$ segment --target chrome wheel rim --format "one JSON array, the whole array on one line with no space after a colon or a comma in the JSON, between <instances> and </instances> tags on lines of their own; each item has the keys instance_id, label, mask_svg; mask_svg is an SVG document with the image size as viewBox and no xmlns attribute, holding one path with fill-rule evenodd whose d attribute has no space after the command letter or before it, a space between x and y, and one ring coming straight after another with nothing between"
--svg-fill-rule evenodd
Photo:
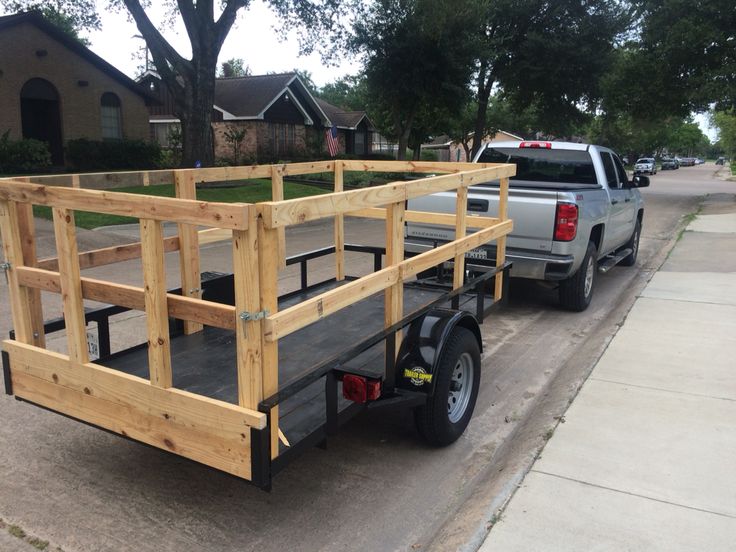
<instances>
[{"instance_id":1,"label":"chrome wheel rim","mask_svg":"<svg viewBox=\"0 0 736 552\"><path fill-rule=\"evenodd\" d=\"M473 359L469 353L463 353L459 357L453 370L452 377L450 383L450 390L448 398L448 417L451 423L456 423L462 418L465 413L469 403L473 385L474 374L473 367Z\"/></svg>"},{"instance_id":2,"label":"chrome wheel rim","mask_svg":"<svg viewBox=\"0 0 736 552\"><path fill-rule=\"evenodd\" d=\"M584 294L586 298L589 296L592 290L595 268L595 264L592 256L588 258L588 263L586 267L585 279L584 288Z\"/></svg>"}]
</instances>

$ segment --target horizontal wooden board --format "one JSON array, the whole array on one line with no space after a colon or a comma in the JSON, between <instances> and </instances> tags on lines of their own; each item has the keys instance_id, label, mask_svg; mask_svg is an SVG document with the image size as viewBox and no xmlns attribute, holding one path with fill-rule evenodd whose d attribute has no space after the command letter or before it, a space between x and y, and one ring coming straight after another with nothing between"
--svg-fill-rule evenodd
<instances>
[{"instance_id":1,"label":"horizontal wooden board","mask_svg":"<svg viewBox=\"0 0 736 552\"><path fill-rule=\"evenodd\" d=\"M243 230L247 229L249 204L207 202L192 200L150 196L118 192L65 188L26 183L14 180L0 181L0 199L71 209L166 221L173 221L208 226Z\"/></svg>"},{"instance_id":2,"label":"horizontal wooden board","mask_svg":"<svg viewBox=\"0 0 736 552\"><path fill-rule=\"evenodd\" d=\"M267 317L265 323L265 335L267 341L272 342L337 311L383 290L399 281L399 267L393 266L378 271L346 284Z\"/></svg>"},{"instance_id":3,"label":"horizontal wooden board","mask_svg":"<svg viewBox=\"0 0 736 552\"><path fill-rule=\"evenodd\" d=\"M234 307L229 305L171 294L167 294L168 315L178 319L189 320L220 328L235 330L236 312ZM83 298L142 311L145 310L144 289L139 287L109 282L85 277L81 277ZM56 293L61 293L58 273L41 269L29 267L18 267L17 272L20 285Z\"/></svg>"},{"instance_id":4,"label":"horizontal wooden board","mask_svg":"<svg viewBox=\"0 0 736 552\"><path fill-rule=\"evenodd\" d=\"M176 389L162 389L154 387L145 380L89 363L83 364L73 363L67 356L11 341L4 341L3 346L10 356L13 389L16 396L133 439L143 442L247 479L250 479L250 427L263 428L267 422L264 414Z\"/></svg>"},{"instance_id":5,"label":"horizontal wooden board","mask_svg":"<svg viewBox=\"0 0 736 552\"><path fill-rule=\"evenodd\" d=\"M460 187L495 180L515 174L515 164L500 164L482 169L473 164L474 170L430 177L408 182L396 182L364 189L333 193L316 196L283 201L258 203L257 207L267 228L276 228L303 223L367 208L378 207L442 191L454 190Z\"/></svg>"},{"instance_id":6,"label":"horizontal wooden board","mask_svg":"<svg viewBox=\"0 0 736 552\"><path fill-rule=\"evenodd\" d=\"M361 160L343 160L344 170L351 171L392 172L442 172L449 173L491 167L498 164L484 163L437 162L425 161L383 161Z\"/></svg>"},{"instance_id":7,"label":"horizontal wooden board","mask_svg":"<svg viewBox=\"0 0 736 552\"><path fill-rule=\"evenodd\" d=\"M417 211L405 211L404 221L437 225L456 226L456 216L452 214ZM472 214L466 214L466 223L469 228L486 228L494 225L500 222L498 218L470 215ZM382 208L370 208L348 213L349 216L377 219L386 219L386 209Z\"/></svg>"}]
</instances>

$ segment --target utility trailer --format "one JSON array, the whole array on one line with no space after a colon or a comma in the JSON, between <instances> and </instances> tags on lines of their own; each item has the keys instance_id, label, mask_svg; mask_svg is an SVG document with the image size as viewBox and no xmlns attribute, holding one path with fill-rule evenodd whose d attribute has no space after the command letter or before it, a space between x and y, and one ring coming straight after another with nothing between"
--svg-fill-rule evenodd
<instances>
[{"instance_id":1,"label":"utility trailer","mask_svg":"<svg viewBox=\"0 0 736 552\"><path fill-rule=\"evenodd\" d=\"M77 420L210 466L269 489L273 476L302 451L323 443L351 418L370 407L414 407L418 430L429 443L442 446L457 440L470 420L479 386L481 341L479 326L489 307L501 300L508 263L504 257L506 235L513 229L505 209L509 177L515 174L515 165L336 160L325 162L167 171L140 173L141 182L170 178L175 182L176 198L170 198L79 188L88 176L72 175L68 185L44 186L41 176L0 180L0 223L13 326L12 337L1 344L6 394ZM79 253L73 212L77 210L123 215L140 219L140 242ZM272 201L253 204L197 201L196 185L252 178L271 178ZM335 219L333 246L285 258L285 228L325 218ZM455 229L455 240L405 260L403 246L406 221L447 225ZM114 352L110 346L111 318L130 309L145 312L145 342ZM334 193L283 201L283 177L319 172L334 172ZM385 248L344 243L344 216L385 219ZM343 171L432 172L434 176L344 192ZM500 213L497 218L467 215L468 185L500 179ZM57 257L37 260L32 205L48 206L52 210ZM232 273L200 272L200 245L223 237L231 241ZM456 214L406 211L408 199L447 190L457 190ZM85 276L80 271L123 261L120 273L141 267L142 287ZM465 256L489 240L497 243L496 265L470 278L465 269ZM346 252L371 256L374 270L359 277L346 274ZM64 318L44 322L41 291L60 294ZM166 289L165 253L175 251L179 253L180 289ZM310 283L309 264L334 262L334 278ZM279 296L279 272L299 268L299 287ZM66 353L50 351L45 344L47 333L65 330ZM99 359L90 360L88 326L97 331ZM447 279L417 280L417 275L444 266ZM165 238L163 221L176 222L178 235Z\"/></svg>"}]
</instances>

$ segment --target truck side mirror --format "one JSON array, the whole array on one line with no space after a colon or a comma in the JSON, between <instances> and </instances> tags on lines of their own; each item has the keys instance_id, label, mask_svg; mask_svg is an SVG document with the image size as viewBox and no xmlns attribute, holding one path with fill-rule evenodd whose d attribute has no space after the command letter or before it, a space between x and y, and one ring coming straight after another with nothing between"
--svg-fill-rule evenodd
<instances>
[{"instance_id":1,"label":"truck side mirror","mask_svg":"<svg viewBox=\"0 0 736 552\"><path fill-rule=\"evenodd\" d=\"M630 183L631 187L641 188L644 187L649 187L650 183L649 177L641 175L634 175Z\"/></svg>"}]
</instances>

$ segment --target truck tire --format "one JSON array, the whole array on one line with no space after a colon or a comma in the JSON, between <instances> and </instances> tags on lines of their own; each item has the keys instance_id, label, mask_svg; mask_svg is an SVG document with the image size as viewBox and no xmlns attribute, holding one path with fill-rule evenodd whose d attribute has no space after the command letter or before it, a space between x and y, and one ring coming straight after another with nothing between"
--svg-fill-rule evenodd
<instances>
[{"instance_id":1,"label":"truck tire","mask_svg":"<svg viewBox=\"0 0 736 552\"><path fill-rule=\"evenodd\" d=\"M594 286L597 269L597 250L594 242L589 242L587 248L586 252L580 267L576 273L571 277L560 282L559 289L559 300L562 307L570 311L579 312L586 310L590 303L594 292Z\"/></svg>"},{"instance_id":2,"label":"truck tire","mask_svg":"<svg viewBox=\"0 0 736 552\"><path fill-rule=\"evenodd\" d=\"M434 446L446 446L454 442L462 435L472 416L480 384L480 347L474 334L468 329L461 327L455 327L449 337L441 353L441 357L435 373L437 377L434 394L429 397L426 404L415 409L414 413L417 430L426 442Z\"/></svg>"},{"instance_id":3,"label":"truck tire","mask_svg":"<svg viewBox=\"0 0 736 552\"><path fill-rule=\"evenodd\" d=\"M641 223L637 220L633 233L629 241L624 245L624 249L632 249L632 253L630 254L618 263L622 266L633 266L636 262L638 254L641 229Z\"/></svg>"}]
</instances>

